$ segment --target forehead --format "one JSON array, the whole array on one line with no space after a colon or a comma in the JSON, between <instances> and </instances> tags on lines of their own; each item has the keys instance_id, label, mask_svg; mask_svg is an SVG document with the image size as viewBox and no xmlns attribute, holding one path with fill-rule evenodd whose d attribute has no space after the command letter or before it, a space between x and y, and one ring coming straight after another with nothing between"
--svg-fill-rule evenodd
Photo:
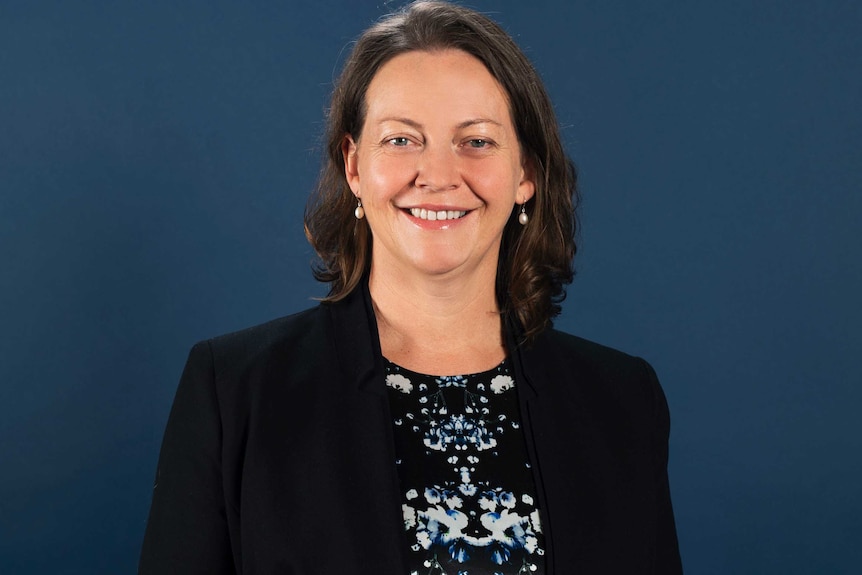
<instances>
[{"instance_id":1,"label":"forehead","mask_svg":"<svg viewBox=\"0 0 862 575\"><path fill-rule=\"evenodd\" d=\"M480 60L462 50L446 49L431 51L412 51L393 57L380 68L370 82L366 95L367 121L385 114L409 117L416 115L426 115L439 119L447 116L455 122L471 118L486 118L511 126L509 99L504 89Z\"/></svg>"}]
</instances>

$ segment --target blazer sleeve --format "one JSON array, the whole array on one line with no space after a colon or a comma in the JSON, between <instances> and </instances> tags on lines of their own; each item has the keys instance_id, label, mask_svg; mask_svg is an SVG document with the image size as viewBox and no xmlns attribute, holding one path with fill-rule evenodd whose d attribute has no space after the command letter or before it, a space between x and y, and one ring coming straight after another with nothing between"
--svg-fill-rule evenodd
<instances>
[{"instance_id":1,"label":"blazer sleeve","mask_svg":"<svg viewBox=\"0 0 862 575\"><path fill-rule=\"evenodd\" d=\"M139 575L222 575L235 574L226 515L222 478L222 426L214 375L212 351L209 342L200 342L192 348L182 375L168 421L161 449L155 481L152 502L139 565Z\"/></svg>"},{"instance_id":2,"label":"blazer sleeve","mask_svg":"<svg viewBox=\"0 0 862 575\"><path fill-rule=\"evenodd\" d=\"M654 400L655 442L654 450L655 458L657 503L655 568L653 572L657 574L682 574L682 567L671 500L667 469L669 449L670 418L667 401L654 370L646 361L642 360L646 370Z\"/></svg>"}]
</instances>

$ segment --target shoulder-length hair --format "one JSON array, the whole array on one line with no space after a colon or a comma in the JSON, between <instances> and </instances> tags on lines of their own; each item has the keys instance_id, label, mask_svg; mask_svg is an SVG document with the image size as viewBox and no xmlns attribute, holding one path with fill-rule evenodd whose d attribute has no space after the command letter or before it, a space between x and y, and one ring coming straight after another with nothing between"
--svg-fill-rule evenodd
<instances>
[{"instance_id":1,"label":"shoulder-length hair","mask_svg":"<svg viewBox=\"0 0 862 575\"><path fill-rule=\"evenodd\" d=\"M521 227L515 210L503 232L496 279L496 295L502 315L519 321L526 342L551 324L565 296L565 286L573 280L577 201L576 170L563 149L554 110L540 78L527 58L502 28L482 14L444 1L417 1L384 18L364 32L356 42L335 85L331 99L326 136L327 154L318 183L305 208L305 232L320 259L313 267L314 278L331 286L325 302L343 299L357 287L369 269L373 247L371 233L366 223L353 217L356 201L346 181L342 145L347 134L359 140L366 114L365 92L377 71L393 57L410 51L461 50L480 60L504 89L509 99L510 111L521 149L522 161L534 170L536 188L533 200L526 205L529 223Z\"/></svg>"}]
</instances>

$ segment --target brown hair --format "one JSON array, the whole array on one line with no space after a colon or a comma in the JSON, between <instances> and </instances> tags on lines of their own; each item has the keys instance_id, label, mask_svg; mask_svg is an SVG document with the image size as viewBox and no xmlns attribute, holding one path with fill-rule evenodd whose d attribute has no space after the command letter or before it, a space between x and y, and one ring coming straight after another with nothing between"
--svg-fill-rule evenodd
<instances>
[{"instance_id":1,"label":"brown hair","mask_svg":"<svg viewBox=\"0 0 862 575\"><path fill-rule=\"evenodd\" d=\"M496 279L497 300L503 315L519 321L527 342L552 323L565 296L565 285L573 280L574 270L577 193L575 168L563 149L553 108L541 80L527 58L501 27L481 13L442 1L417 1L368 28L357 41L337 81L331 99L326 137L327 157L316 187L305 209L305 233L320 259L313 269L315 279L331 284L326 301L339 301L355 289L370 266L373 239L366 223L354 218L356 203L345 178L342 144L347 134L358 140L365 121L365 92L378 69L392 58L405 52L459 49L482 61L509 96L510 110L525 164L533 167L537 187L533 200L526 205L529 223L521 227L514 212L504 230Z\"/></svg>"}]
</instances>

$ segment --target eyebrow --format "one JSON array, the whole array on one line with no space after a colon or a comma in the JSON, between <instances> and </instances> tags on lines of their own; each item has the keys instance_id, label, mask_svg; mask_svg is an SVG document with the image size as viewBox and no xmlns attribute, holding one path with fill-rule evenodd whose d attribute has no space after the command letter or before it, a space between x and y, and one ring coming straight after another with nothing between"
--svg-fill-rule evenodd
<instances>
[{"instance_id":1,"label":"eyebrow","mask_svg":"<svg viewBox=\"0 0 862 575\"><path fill-rule=\"evenodd\" d=\"M461 122L458 126L458 128L466 128L475 125L488 123L499 127L503 127L501 123L491 119L485 118L475 118L477 119L472 119Z\"/></svg>"},{"instance_id":2,"label":"eyebrow","mask_svg":"<svg viewBox=\"0 0 862 575\"><path fill-rule=\"evenodd\" d=\"M456 128L461 129L480 124L491 124L499 127L503 127L501 123L488 118L472 118L464 121L458 124ZM423 127L421 123L415 121L409 118L403 117L385 117L380 120L379 123L390 122L396 122L405 124L416 129L420 129Z\"/></svg>"}]
</instances>

